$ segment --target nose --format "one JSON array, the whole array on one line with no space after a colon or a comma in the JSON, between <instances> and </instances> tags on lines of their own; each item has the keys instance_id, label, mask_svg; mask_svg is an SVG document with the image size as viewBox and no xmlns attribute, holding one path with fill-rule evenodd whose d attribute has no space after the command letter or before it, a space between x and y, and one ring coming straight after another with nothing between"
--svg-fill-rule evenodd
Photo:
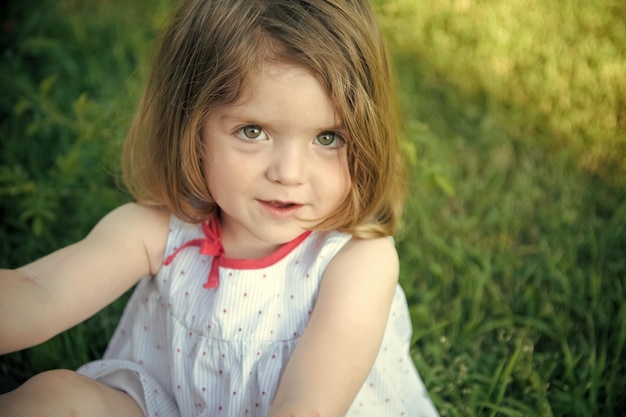
<instances>
[{"instance_id":1,"label":"nose","mask_svg":"<svg viewBox=\"0 0 626 417\"><path fill-rule=\"evenodd\" d=\"M266 174L267 179L272 182L290 186L301 184L304 180L306 157L306 151L302 145L298 143L281 143L272 148L272 152Z\"/></svg>"}]
</instances>

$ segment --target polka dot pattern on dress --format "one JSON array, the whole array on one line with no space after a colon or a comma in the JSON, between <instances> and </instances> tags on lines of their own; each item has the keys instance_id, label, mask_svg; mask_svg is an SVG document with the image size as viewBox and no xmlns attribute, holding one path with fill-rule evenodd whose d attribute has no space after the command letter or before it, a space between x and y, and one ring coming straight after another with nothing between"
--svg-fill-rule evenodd
<instances>
[{"instance_id":1,"label":"polka dot pattern on dress","mask_svg":"<svg viewBox=\"0 0 626 417\"><path fill-rule=\"evenodd\" d=\"M212 415L266 417L277 388L277 383L313 312L323 273L328 264L350 238L347 234L314 232L272 264L253 268L239 268L237 263L221 260L219 270L219 285L215 288L203 287L213 263L211 256L202 255L197 247L186 247L167 265L162 266L155 278L146 278L138 284L97 372L86 366L88 376L97 377L120 367L128 367L138 377L143 389L147 415L154 416L158 413L170 417ZM405 416L437 416L428 397L414 394L426 392L408 354L411 328L404 295L398 286L383 341L382 347L366 383L357 396L346 417ZM172 217L166 252L168 256L190 241L204 237L201 228Z\"/></svg>"}]
</instances>

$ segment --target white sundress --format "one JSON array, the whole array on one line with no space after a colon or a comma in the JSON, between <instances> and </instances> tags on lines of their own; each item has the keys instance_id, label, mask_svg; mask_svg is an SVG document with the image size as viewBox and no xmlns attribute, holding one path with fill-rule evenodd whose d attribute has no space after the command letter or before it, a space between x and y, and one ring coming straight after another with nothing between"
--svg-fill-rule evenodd
<instances>
[{"instance_id":1,"label":"white sundress","mask_svg":"<svg viewBox=\"0 0 626 417\"><path fill-rule=\"evenodd\" d=\"M235 416L265 417L268 413L282 373L312 313L324 270L330 261L349 240L351 235L337 232L319 232L305 233L266 258L259 260L236 260L222 257L218 223L188 224L172 216L166 248L166 260L157 275L144 278L136 287L102 360L89 363L78 369L79 373L126 392L136 400L147 417L226 417ZM404 292L397 286L380 351L369 375L348 411L347 416L382 417L398 416L429 417L438 415L408 353L412 329Z\"/></svg>"}]
</instances>

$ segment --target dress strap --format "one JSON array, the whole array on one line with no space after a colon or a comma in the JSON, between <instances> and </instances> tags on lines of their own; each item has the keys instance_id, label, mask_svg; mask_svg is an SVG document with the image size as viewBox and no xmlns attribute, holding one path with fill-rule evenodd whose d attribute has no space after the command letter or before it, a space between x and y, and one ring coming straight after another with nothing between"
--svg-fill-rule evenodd
<instances>
[{"instance_id":1,"label":"dress strap","mask_svg":"<svg viewBox=\"0 0 626 417\"><path fill-rule=\"evenodd\" d=\"M207 281L203 286L205 288L216 288L219 283L219 267L224 251L221 241L221 233L219 223L215 218L211 218L210 221L202 223L202 229L205 237L191 240L185 243L165 259L164 264L165 266L169 265L181 251L192 246L199 247L199 253L203 255L212 256L213 258Z\"/></svg>"}]
</instances>

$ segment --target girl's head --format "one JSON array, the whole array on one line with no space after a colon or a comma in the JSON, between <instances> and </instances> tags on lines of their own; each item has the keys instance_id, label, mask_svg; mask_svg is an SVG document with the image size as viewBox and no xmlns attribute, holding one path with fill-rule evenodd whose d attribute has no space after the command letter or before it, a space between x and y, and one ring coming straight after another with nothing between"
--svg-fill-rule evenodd
<instances>
[{"instance_id":1,"label":"girl's head","mask_svg":"<svg viewBox=\"0 0 626 417\"><path fill-rule=\"evenodd\" d=\"M399 153L396 105L386 52L368 0L186 0L178 9L163 36L153 63L151 75L125 145L123 160L124 176L128 187L139 201L164 206L179 217L192 221L205 220L217 209L209 191L203 167L204 152L200 133L207 115L217 107L233 103L243 96L249 82L267 65L284 64L302 67L318 79L327 92L347 132L347 155L351 186L347 199L337 211L318 225L316 229L337 229L363 237L379 236L393 233L400 214L403 197L403 167Z\"/></svg>"}]
</instances>

